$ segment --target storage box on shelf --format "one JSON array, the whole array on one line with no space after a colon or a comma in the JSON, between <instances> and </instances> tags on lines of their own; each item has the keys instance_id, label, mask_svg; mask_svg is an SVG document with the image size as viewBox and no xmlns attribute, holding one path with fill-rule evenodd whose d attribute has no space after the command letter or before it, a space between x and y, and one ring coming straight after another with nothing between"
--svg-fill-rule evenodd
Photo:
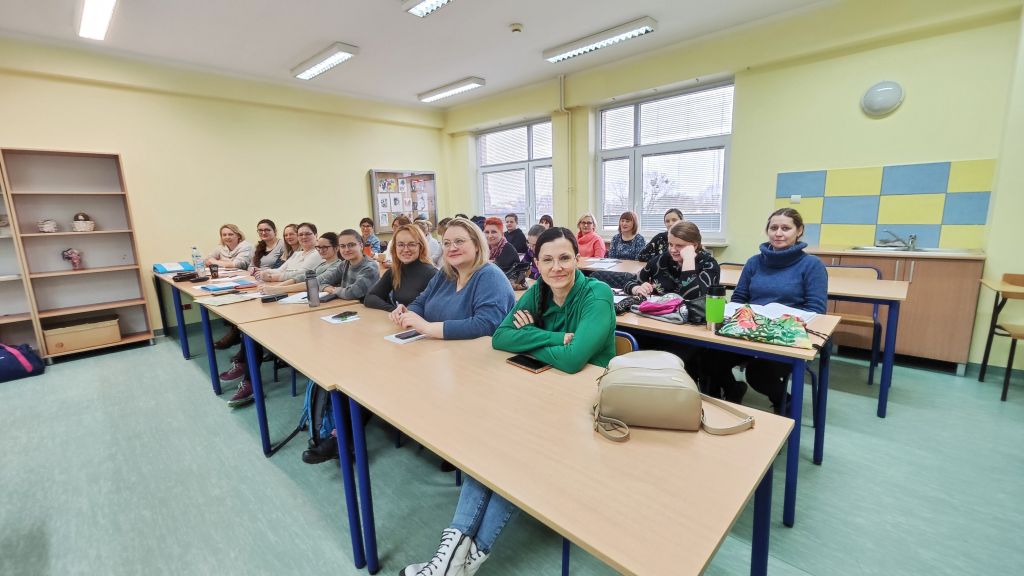
<instances>
[{"instance_id":1,"label":"storage box on shelf","mask_svg":"<svg viewBox=\"0 0 1024 576\"><path fill-rule=\"evenodd\" d=\"M20 266L27 313L38 342L46 344L45 356L51 357L125 343L152 340L147 303L144 295L130 208L118 155L2 149L0 159L15 244L21 257ZM95 324L97 315L109 317L102 329L69 329L68 325ZM38 223L47 220L56 221L56 232L41 232Z\"/></svg>"},{"instance_id":2,"label":"storage box on shelf","mask_svg":"<svg viewBox=\"0 0 1024 576\"><path fill-rule=\"evenodd\" d=\"M897 354L949 362L962 365L967 364L975 319L980 280L984 265L984 256L980 254L945 256L940 253L923 254L911 252L851 254L841 250L810 250L827 265L871 266L881 270L883 280L898 280L909 282L907 298L901 305L896 346ZM833 337L836 344L871 350L871 327L841 326ZM834 301L829 303L828 313L833 314L871 315L871 305ZM878 315L884 329L886 320L884 310Z\"/></svg>"}]
</instances>

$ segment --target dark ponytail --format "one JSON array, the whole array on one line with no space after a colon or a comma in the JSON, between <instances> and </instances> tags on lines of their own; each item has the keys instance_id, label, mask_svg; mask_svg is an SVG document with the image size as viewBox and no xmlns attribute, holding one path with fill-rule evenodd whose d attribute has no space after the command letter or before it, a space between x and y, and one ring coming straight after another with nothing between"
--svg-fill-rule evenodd
<instances>
[{"instance_id":1,"label":"dark ponytail","mask_svg":"<svg viewBox=\"0 0 1024 576\"><path fill-rule=\"evenodd\" d=\"M538 236L535 246L534 256L539 268L540 254L543 245L549 242L562 238L566 239L571 243L574 255L578 256L579 252L578 245L575 234L566 228L562 227L553 227L546 230ZM543 328L543 316L547 305L547 301L551 296L551 290L542 277L538 280L539 286L537 300L537 310L533 313L534 323L538 328Z\"/></svg>"}]
</instances>

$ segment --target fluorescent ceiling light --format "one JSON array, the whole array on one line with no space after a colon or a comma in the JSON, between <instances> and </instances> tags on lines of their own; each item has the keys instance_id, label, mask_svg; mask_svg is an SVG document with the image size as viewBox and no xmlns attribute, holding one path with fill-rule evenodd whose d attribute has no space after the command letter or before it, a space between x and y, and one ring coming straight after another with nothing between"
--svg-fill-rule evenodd
<instances>
[{"instance_id":1,"label":"fluorescent ceiling light","mask_svg":"<svg viewBox=\"0 0 1024 576\"><path fill-rule=\"evenodd\" d=\"M553 48L544 51L543 57L551 63L555 63L606 47L611 45L655 31L657 24L655 20L649 17L644 17L584 38Z\"/></svg>"},{"instance_id":2,"label":"fluorescent ceiling light","mask_svg":"<svg viewBox=\"0 0 1024 576\"><path fill-rule=\"evenodd\" d=\"M112 15L117 0L85 0L81 17L79 32L79 36L86 38L97 40L104 40Z\"/></svg>"},{"instance_id":3,"label":"fluorescent ceiling light","mask_svg":"<svg viewBox=\"0 0 1024 576\"><path fill-rule=\"evenodd\" d=\"M342 43L336 42L323 51L308 59L291 70L292 75L303 80L309 80L327 71L358 54L359 49L357 47Z\"/></svg>"},{"instance_id":4,"label":"fluorescent ceiling light","mask_svg":"<svg viewBox=\"0 0 1024 576\"><path fill-rule=\"evenodd\" d=\"M481 87L485 85L485 80L478 77L469 77L453 83L419 94L418 97L421 102L428 103Z\"/></svg>"},{"instance_id":5,"label":"fluorescent ceiling light","mask_svg":"<svg viewBox=\"0 0 1024 576\"><path fill-rule=\"evenodd\" d=\"M402 9L416 16L423 18L429 15L453 0L404 0Z\"/></svg>"}]
</instances>

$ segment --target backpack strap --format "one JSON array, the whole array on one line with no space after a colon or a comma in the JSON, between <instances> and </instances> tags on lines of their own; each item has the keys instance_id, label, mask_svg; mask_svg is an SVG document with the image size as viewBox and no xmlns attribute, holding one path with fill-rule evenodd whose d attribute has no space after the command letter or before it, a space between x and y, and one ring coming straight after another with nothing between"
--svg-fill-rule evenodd
<instances>
[{"instance_id":1,"label":"backpack strap","mask_svg":"<svg viewBox=\"0 0 1024 576\"><path fill-rule=\"evenodd\" d=\"M728 435L737 433L754 427L754 420L752 416L738 409L731 404L701 393L702 400L722 409L727 412L741 419L741 421L730 426L720 427L710 426L707 422L702 408L701 421L702 428L710 434L715 435Z\"/></svg>"},{"instance_id":2,"label":"backpack strap","mask_svg":"<svg viewBox=\"0 0 1024 576\"><path fill-rule=\"evenodd\" d=\"M629 439L630 433L628 425L620 420L599 415L595 417L594 425L594 429L607 439L617 442L624 442Z\"/></svg>"},{"instance_id":3,"label":"backpack strap","mask_svg":"<svg viewBox=\"0 0 1024 576\"><path fill-rule=\"evenodd\" d=\"M24 355L18 349L0 343L0 346L8 352L19 362L26 372L27 374L31 374L33 369L32 365Z\"/></svg>"}]
</instances>

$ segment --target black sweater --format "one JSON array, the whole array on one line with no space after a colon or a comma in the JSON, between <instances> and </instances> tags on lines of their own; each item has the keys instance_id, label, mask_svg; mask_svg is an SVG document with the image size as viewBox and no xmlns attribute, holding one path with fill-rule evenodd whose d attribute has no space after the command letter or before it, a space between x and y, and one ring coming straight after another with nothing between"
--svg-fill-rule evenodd
<instances>
[{"instance_id":1,"label":"black sweater","mask_svg":"<svg viewBox=\"0 0 1024 576\"><path fill-rule=\"evenodd\" d=\"M520 259L515 247L514 247L511 242L508 242L494 261L494 264L500 268L502 272L506 274L514 268L520 263Z\"/></svg>"},{"instance_id":2,"label":"black sweater","mask_svg":"<svg viewBox=\"0 0 1024 576\"><path fill-rule=\"evenodd\" d=\"M393 289L393 273L391 269L387 270L377 283L370 289L363 302L367 307L389 311L394 310L398 304L408 305L415 300L438 271L430 264L418 260L403 266L401 284L398 290Z\"/></svg>"},{"instance_id":3,"label":"black sweater","mask_svg":"<svg viewBox=\"0 0 1024 576\"><path fill-rule=\"evenodd\" d=\"M508 231L504 233L506 239L515 249L517 253L526 254L528 246L527 239L522 229L518 228L516 230Z\"/></svg>"},{"instance_id":4,"label":"black sweater","mask_svg":"<svg viewBox=\"0 0 1024 576\"><path fill-rule=\"evenodd\" d=\"M671 293L679 294L685 300L693 300L706 295L708 287L719 283L720 275L719 265L711 253L707 251L699 251L696 256L695 271L683 271L680 265L673 260L668 252L651 259L637 275L637 279L629 282L622 289L627 294L632 294L633 288L645 282L651 282L655 289L655 294L660 295Z\"/></svg>"},{"instance_id":5,"label":"black sweater","mask_svg":"<svg viewBox=\"0 0 1024 576\"><path fill-rule=\"evenodd\" d=\"M662 232L655 235L648 244L644 247L637 260L648 262L655 257L663 254L667 254L668 246L668 239L667 232Z\"/></svg>"}]
</instances>

